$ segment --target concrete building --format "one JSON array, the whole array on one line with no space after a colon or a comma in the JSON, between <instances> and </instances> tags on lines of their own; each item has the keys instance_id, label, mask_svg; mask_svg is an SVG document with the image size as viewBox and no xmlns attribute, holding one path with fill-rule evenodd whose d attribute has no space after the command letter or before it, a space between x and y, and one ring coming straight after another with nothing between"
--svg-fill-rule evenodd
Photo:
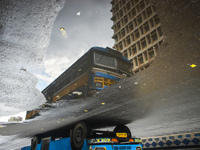
<instances>
[{"instance_id":1,"label":"concrete building","mask_svg":"<svg viewBox=\"0 0 200 150\"><path fill-rule=\"evenodd\" d=\"M10 122L16 122L24 120L23 119L23 118L19 116L17 117L9 117L11 118L7 121Z\"/></svg>"},{"instance_id":2,"label":"concrete building","mask_svg":"<svg viewBox=\"0 0 200 150\"><path fill-rule=\"evenodd\" d=\"M113 48L123 53L123 55L129 59L133 64L133 72L135 73L144 69L148 67L156 56L158 47L162 42L163 38L163 34L162 34L160 21L158 16L156 13L156 8L150 4L149 0L111 0L112 7L111 11L113 15L111 19L113 23L112 29L114 30L114 34L112 38L116 41Z\"/></svg>"}]
</instances>

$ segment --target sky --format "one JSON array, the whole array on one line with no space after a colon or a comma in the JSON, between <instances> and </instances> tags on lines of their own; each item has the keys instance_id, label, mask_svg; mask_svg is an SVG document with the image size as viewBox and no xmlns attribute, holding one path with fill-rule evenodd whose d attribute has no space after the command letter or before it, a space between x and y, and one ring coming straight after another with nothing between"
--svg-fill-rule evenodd
<instances>
[{"instance_id":1,"label":"sky","mask_svg":"<svg viewBox=\"0 0 200 150\"><path fill-rule=\"evenodd\" d=\"M10 117L18 117L18 116L22 117L22 121L24 121L26 116L26 111L22 112L21 112L17 114L9 116L6 116L0 117L0 122L7 122L9 118L10 120Z\"/></svg>"},{"instance_id":2,"label":"sky","mask_svg":"<svg viewBox=\"0 0 200 150\"><path fill-rule=\"evenodd\" d=\"M109 0L66 0L65 4L63 8L59 13L54 23L50 43L46 52L43 65L39 68L31 72L39 79L38 85L37 83L37 88L41 91L60 75L64 71L69 67L79 58L93 46L108 47L106 46L112 47L114 44L114 40L112 39L113 33L112 27L113 23L110 19L112 17L112 13L110 11L112 6ZM61 26L64 30L60 30Z\"/></svg>"}]
</instances>

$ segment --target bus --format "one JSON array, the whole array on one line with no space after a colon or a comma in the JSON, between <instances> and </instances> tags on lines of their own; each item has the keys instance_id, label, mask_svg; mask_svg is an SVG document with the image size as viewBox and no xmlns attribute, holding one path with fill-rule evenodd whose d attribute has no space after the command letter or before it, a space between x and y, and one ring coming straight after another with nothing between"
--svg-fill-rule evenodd
<instances>
[{"instance_id":1,"label":"bus","mask_svg":"<svg viewBox=\"0 0 200 150\"><path fill-rule=\"evenodd\" d=\"M47 100L47 102L53 103L61 99L68 99L80 97L86 97L90 95L97 90L101 90L113 84L119 80L128 76L132 75L132 65L128 59L124 57L121 53L113 49L108 47L104 48L100 47L92 47L80 58L72 65L66 70L56 79L42 91L42 92Z\"/></svg>"},{"instance_id":2,"label":"bus","mask_svg":"<svg viewBox=\"0 0 200 150\"><path fill-rule=\"evenodd\" d=\"M57 137L51 136L43 138L39 136L34 136L32 140L31 141L31 146L27 146L20 149L23 150L73 150L143 150L143 146L140 138L136 138L131 136L131 133L128 127L123 125L119 126L116 126L113 131L93 130L90 131L92 132L87 133L86 127L84 122L80 122L75 125L74 129L70 129L70 136L64 137Z\"/></svg>"}]
</instances>

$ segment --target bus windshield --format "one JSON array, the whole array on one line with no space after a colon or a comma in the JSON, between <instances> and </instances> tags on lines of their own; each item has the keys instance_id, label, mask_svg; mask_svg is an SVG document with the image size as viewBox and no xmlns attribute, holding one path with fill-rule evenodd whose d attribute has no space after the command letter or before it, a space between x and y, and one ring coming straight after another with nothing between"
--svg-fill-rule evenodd
<instances>
[{"instance_id":1,"label":"bus windshield","mask_svg":"<svg viewBox=\"0 0 200 150\"><path fill-rule=\"evenodd\" d=\"M105 67L116 68L116 62L114 57L112 57L100 54L95 52L94 55L94 63L97 65Z\"/></svg>"}]
</instances>

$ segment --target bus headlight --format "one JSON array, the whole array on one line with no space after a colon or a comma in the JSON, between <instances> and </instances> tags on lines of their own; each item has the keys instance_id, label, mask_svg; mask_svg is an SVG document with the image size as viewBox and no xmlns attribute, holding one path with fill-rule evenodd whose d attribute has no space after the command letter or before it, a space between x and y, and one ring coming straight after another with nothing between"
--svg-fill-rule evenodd
<instances>
[{"instance_id":1,"label":"bus headlight","mask_svg":"<svg viewBox=\"0 0 200 150\"><path fill-rule=\"evenodd\" d=\"M139 145L138 147L137 145L136 150L142 150L142 149Z\"/></svg>"},{"instance_id":2,"label":"bus headlight","mask_svg":"<svg viewBox=\"0 0 200 150\"><path fill-rule=\"evenodd\" d=\"M104 147L96 147L95 150L106 150L106 148Z\"/></svg>"}]
</instances>

